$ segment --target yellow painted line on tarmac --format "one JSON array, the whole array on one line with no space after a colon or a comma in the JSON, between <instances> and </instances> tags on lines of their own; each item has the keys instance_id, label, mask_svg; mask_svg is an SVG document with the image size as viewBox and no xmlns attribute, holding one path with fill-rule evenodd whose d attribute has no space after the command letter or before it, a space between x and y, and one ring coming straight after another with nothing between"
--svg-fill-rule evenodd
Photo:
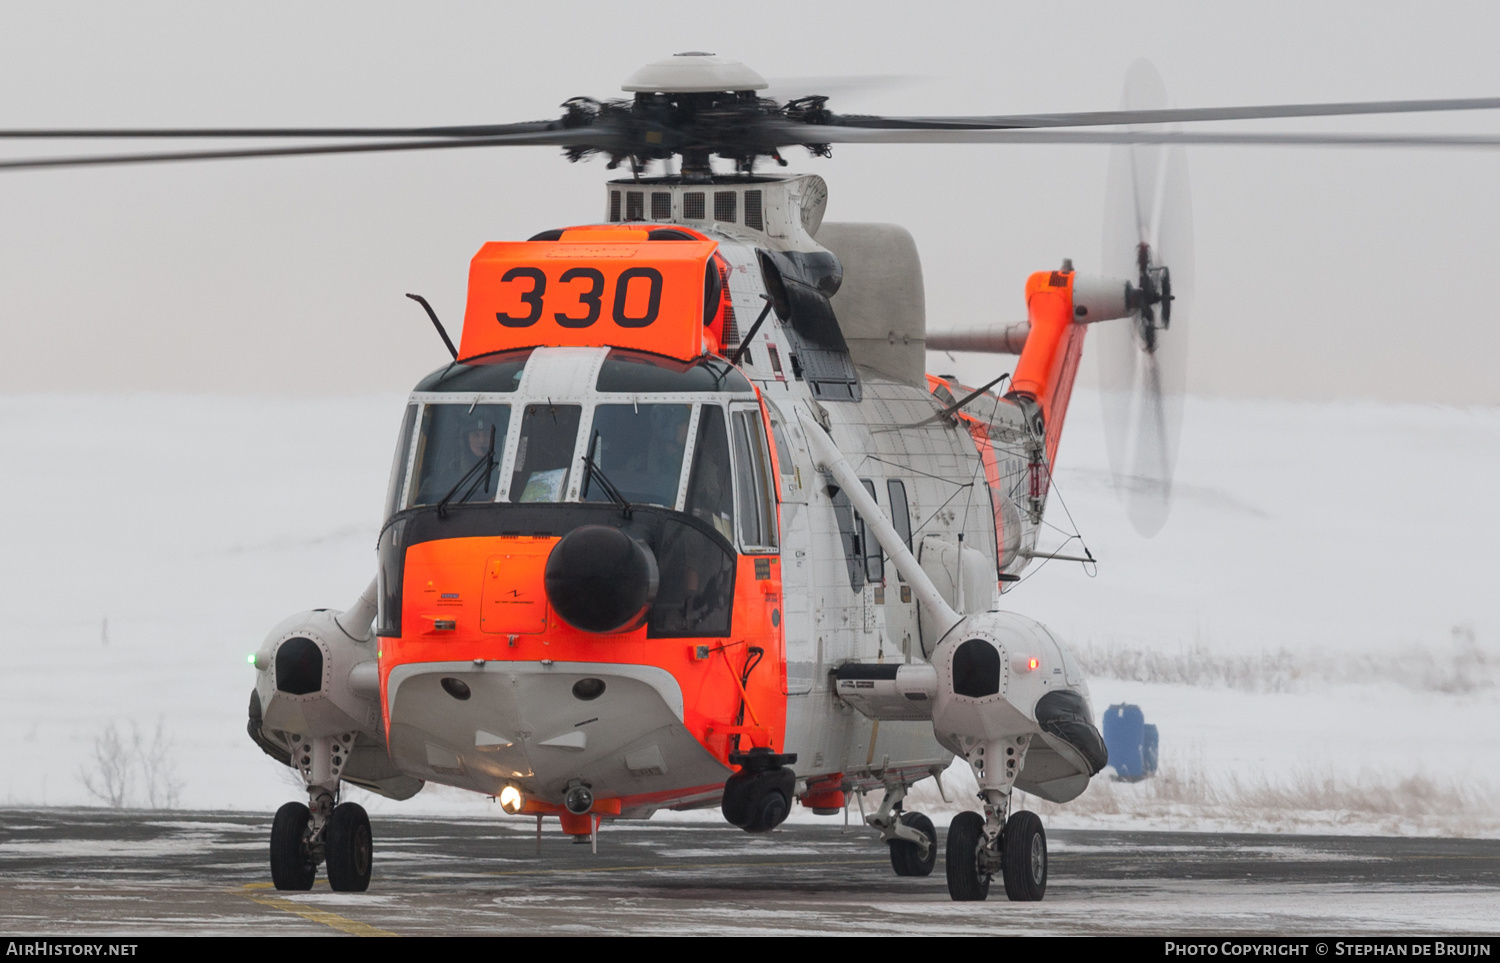
<instances>
[{"instance_id":1,"label":"yellow painted line on tarmac","mask_svg":"<svg viewBox=\"0 0 1500 963\"><path fill-rule=\"evenodd\" d=\"M245 896L254 902L297 915L309 920L355 936L368 937L394 937L400 935L311 906L278 896L256 895L246 891ZM253 883L245 885L244 890L267 889L272 887L271 883Z\"/></svg>"}]
</instances>

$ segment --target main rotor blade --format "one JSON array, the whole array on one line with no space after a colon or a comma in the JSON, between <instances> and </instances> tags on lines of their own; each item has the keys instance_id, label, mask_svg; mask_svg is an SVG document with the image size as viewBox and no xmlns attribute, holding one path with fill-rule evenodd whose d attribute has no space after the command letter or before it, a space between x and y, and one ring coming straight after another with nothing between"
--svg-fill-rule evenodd
<instances>
[{"instance_id":1,"label":"main rotor blade","mask_svg":"<svg viewBox=\"0 0 1500 963\"><path fill-rule=\"evenodd\" d=\"M71 128L67 129L0 129L0 139L128 139L293 138L488 137L541 132L558 129L558 121L552 120L508 124L428 127L316 128Z\"/></svg>"},{"instance_id":2,"label":"main rotor blade","mask_svg":"<svg viewBox=\"0 0 1500 963\"><path fill-rule=\"evenodd\" d=\"M1474 148L1485 149L1500 147L1500 135L1381 134L1221 133L1197 133L1170 131L1149 131L996 130L961 129L943 130L880 130L809 124L781 127L774 132L781 143L823 144L892 143L936 144L1172 144L1195 145Z\"/></svg>"},{"instance_id":3,"label":"main rotor blade","mask_svg":"<svg viewBox=\"0 0 1500 963\"><path fill-rule=\"evenodd\" d=\"M880 117L838 116L837 124L848 127L887 129L1019 129L1177 123L1191 122L1434 112L1500 109L1500 98L1454 98L1450 99L1375 101L1277 105L1252 105L1233 107L1131 109L1063 113L941 117Z\"/></svg>"},{"instance_id":4,"label":"main rotor blade","mask_svg":"<svg viewBox=\"0 0 1500 963\"><path fill-rule=\"evenodd\" d=\"M620 146L620 138L610 132L584 130L551 131L528 134L515 134L497 137L303 146L278 148L254 148L207 151L192 151L5 160L0 162L0 171L13 170L174 162L288 156L407 151L458 148L518 146L583 146L606 150Z\"/></svg>"}]
</instances>

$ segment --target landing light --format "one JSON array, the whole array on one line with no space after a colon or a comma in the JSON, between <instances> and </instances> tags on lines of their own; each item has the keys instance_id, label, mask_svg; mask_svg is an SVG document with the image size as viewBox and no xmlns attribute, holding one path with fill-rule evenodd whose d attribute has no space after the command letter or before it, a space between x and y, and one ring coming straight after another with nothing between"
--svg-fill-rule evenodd
<instances>
[{"instance_id":1,"label":"landing light","mask_svg":"<svg viewBox=\"0 0 1500 963\"><path fill-rule=\"evenodd\" d=\"M508 814L515 814L521 811L525 804L525 799L521 792L513 785L507 785L499 795L499 802L503 810Z\"/></svg>"}]
</instances>

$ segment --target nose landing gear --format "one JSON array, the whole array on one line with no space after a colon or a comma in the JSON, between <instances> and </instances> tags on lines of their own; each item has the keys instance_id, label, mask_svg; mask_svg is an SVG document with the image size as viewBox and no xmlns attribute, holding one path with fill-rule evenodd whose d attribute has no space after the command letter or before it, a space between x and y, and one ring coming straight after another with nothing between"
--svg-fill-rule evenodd
<instances>
[{"instance_id":1,"label":"nose landing gear","mask_svg":"<svg viewBox=\"0 0 1500 963\"><path fill-rule=\"evenodd\" d=\"M321 737L302 739L294 736L293 756L308 783L309 805L291 801L279 809L273 822L270 844L271 876L276 889L287 891L310 890L319 864L326 861L328 882L334 891L363 892L369 888L373 859L373 839L367 812L356 803L335 804L343 762L353 734L341 737Z\"/></svg>"},{"instance_id":2,"label":"nose landing gear","mask_svg":"<svg viewBox=\"0 0 1500 963\"><path fill-rule=\"evenodd\" d=\"M1030 811L1017 811L1005 822L1003 830L992 838L988 832L986 818L975 812L960 812L951 823L948 834L946 860L947 881L951 898L955 901L981 901L987 898L992 877L998 872L1002 875L1007 898L1013 901L1039 901L1044 898L1047 880L1047 850L1045 834L1039 817Z\"/></svg>"}]
</instances>

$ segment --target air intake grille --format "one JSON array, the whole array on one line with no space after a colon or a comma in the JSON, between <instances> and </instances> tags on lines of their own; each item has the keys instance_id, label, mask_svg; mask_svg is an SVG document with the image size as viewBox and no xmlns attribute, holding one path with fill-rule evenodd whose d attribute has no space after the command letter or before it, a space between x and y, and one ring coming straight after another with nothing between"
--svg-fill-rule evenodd
<instances>
[{"instance_id":1,"label":"air intake grille","mask_svg":"<svg viewBox=\"0 0 1500 963\"><path fill-rule=\"evenodd\" d=\"M723 223L735 223L737 219L737 193L732 191L721 191L714 194L714 220Z\"/></svg>"},{"instance_id":2,"label":"air intake grille","mask_svg":"<svg viewBox=\"0 0 1500 963\"><path fill-rule=\"evenodd\" d=\"M684 218L691 220L701 220L705 218L706 212L706 203L705 192L688 192L683 195L683 204Z\"/></svg>"},{"instance_id":3,"label":"air intake grille","mask_svg":"<svg viewBox=\"0 0 1500 963\"><path fill-rule=\"evenodd\" d=\"M618 223L621 219L621 191L610 191L609 212L609 221Z\"/></svg>"},{"instance_id":4,"label":"air intake grille","mask_svg":"<svg viewBox=\"0 0 1500 963\"><path fill-rule=\"evenodd\" d=\"M762 190L750 190L745 192L745 215L744 220L745 226L757 231L764 231L764 226L762 208Z\"/></svg>"},{"instance_id":5,"label":"air intake grille","mask_svg":"<svg viewBox=\"0 0 1500 963\"><path fill-rule=\"evenodd\" d=\"M670 220L672 215L672 194L665 192L653 192L651 196L651 216L654 221Z\"/></svg>"},{"instance_id":6,"label":"air intake grille","mask_svg":"<svg viewBox=\"0 0 1500 963\"><path fill-rule=\"evenodd\" d=\"M644 193L639 191L626 191L626 204L625 221L639 221L644 220Z\"/></svg>"}]
</instances>

